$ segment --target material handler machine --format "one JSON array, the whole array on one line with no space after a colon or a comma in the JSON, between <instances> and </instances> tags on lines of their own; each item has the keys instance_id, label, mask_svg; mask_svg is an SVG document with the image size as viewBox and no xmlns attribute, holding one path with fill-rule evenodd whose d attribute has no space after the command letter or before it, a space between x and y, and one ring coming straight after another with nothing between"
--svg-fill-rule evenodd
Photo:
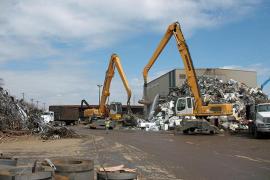
<instances>
[{"instance_id":1,"label":"material handler machine","mask_svg":"<svg viewBox=\"0 0 270 180\"><path fill-rule=\"evenodd\" d=\"M81 101L81 109L83 109L84 103L87 107L83 112L84 119L89 119L91 127L95 128L98 126L104 126L105 124L105 119L109 119L113 121L112 122L111 128L113 128L115 124L115 121L120 121L122 118L122 104L119 102L111 102L110 105L107 105L108 98L110 95L110 87L112 79L114 76L115 68L118 68L117 69L127 93L127 110L129 114L130 110L131 112L130 107L131 89L130 88L125 74L123 70L119 56L116 54L112 54L109 63L106 73L101 96L100 104L98 109L94 108L90 108L90 105L84 100Z\"/></svg>"},{"instance_id":2,"label":"material handler machine","mask_svg":"<svg viewBox=\"0 0 270 180\"><path fill-rule=\"evenodd\" d=\"M147 102L147 83L148 73L151 68L156 61L162 51L165 47L172 36L175 38L178 50L182 58L184 64L184 68L188 84L193 95L193 97L180 97L176 100L174 108L176 115L184 118L182 122L181 130L185 133L190 132L197 131L201 132L206 131L213 133L214 131L213 127L205 119L209 116L223 116L232 115L232 104L210 104L206 105L202 100L201 93L198 85L197 78L195 70L188 47L178 22L175 22L168 26L168 28L166 32L148 63L145 67L143 71L144 85L144 101ZM195 119L185 119L188 116L192 116L197 118Z\"/></svg>"}]
</instances>

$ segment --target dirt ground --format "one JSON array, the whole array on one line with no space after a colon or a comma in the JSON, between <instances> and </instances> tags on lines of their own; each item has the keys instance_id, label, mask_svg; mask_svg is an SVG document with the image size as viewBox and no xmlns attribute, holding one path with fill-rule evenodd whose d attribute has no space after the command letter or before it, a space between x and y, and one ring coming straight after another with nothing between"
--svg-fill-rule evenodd
<instances>
[{"instance_id":1,"label":"dirt ground","mask_svg":"<svg viewBox=\"0 0 270 180\"><path fill-rule=\"evenodd\" d=\"M0 141L0 153L18 158L19 160L18 165L32 164L36 159L42 160L46 158L69 158L90 159L95 161L95 167L99 168L101 164L104 166L112 166L124 164L126 166L130 168L136 168L138 171L140 179L177 179L177 178L161 166L157 164L152 160L149 159L149 155L143 152L144 151L131 145L126 145L111 139L108 139L114 131L110 131L108 135L106 134L104 130L91 130L81 126L72 128L77 131L76 132L82 136L79 138L62 139L50 140L43 140L39 137L30 135L20 136L12 136L7 139Z\"/></svg>"},{"instance_id":2,"label":"dirt ground","mask_svg":"<svg viewBox=\"0 0 270 180\"><path fill-rule=\"evenodd\" d=\"M123 164L130 168L136 168L140 176L140 179L154 179L161 180L169 179L173 180L178 179L270 179L270 139L259 140L251 139L246 137L222 135L212 136L190 136L178 135L176 136L171 133L161 132L156 133L133 130L113 130L106 134L104 130L91 130L82 126L71 127L82 137L69 139L43 140L36 136L27 135L23 136L13 137L8 140L0 140L0 153L14 156L19 158L19 164L28 164L37 159L43 160L45 158L77 158L94 160L95 166L97 169L100 165L111 166Z\"/></svg>"}]
</instances>

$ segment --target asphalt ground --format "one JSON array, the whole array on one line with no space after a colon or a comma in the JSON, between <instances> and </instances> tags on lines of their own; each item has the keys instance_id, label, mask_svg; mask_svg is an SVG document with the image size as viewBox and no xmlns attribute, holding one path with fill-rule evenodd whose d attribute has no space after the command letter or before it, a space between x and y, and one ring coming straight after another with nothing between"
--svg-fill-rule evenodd
<instances>
[{"instance_id":1,"label":"asphalt ground","mask_svg":"<svg viewBox=\"0 0 270 180\"><path fill-rule=\"evenodd\" d=\"M121 164L119 156L126 160L121 162L137 168L146 179L266 179L270 180L270 139L255 139L247 135L232 135L228 134L214 135L185 135L179 134L175 135L167 132L148 132L137 130L112 130L107 134L102 130L84 130L78 131L83 134L88 134L104 138L103 141L112 148L116 146L123 147L123 149L119 148L119 155L114 157L114 153L105 153L105 156L111 158L111 162L115 161Z\"/></svg>"},{"instance_id":2,"label":"asphalt ground","mask_svg":"<svg viewBox=\"0 0 270 180\"><path fill-rule=\"evenodd\" d=\"M94 160L96 170L102 166L114 166L122 164L130 168L136 168L139 175L139 180L167 180L186 179L190 180L205 179L225 180L230 179L255 179L270 180L270 138L260 139L254 139L249 136L244 134L238 135L223 134L217 135L189 135L175 134L171 132L148 132L140 130L110 130L108 134L103 130L93 130L80 125L71 127L82 137L78 138L47 140L41 140L39 136L26 136L14 137L6 141L0 142L0 153L7 154L19 158L19 164L32 164L37 159L41 161L46 158L55 159L77 158Z\"/></svg>"}]
</instances>

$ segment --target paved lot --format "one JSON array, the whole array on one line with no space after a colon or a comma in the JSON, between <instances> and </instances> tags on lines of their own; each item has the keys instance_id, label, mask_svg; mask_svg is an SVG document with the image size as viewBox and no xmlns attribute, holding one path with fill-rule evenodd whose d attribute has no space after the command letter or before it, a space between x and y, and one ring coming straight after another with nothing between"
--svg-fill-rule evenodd
<instances>
[{"instance_id":1,"label":"paved lot","mask_svg":"<svg viewBox=\"0 0 270 180\"><path fill-rule=\"evenodd\" d=\"M157 133L137 131L110 131L109 135L104 135L104 132L96 130L91 130L91 134L93 134L104 137L106 141L112 142L116 142L126 147L130 146L137 149L137 155L140 156L138 152L142 152L145 159L144 163L140 163L140 158L129 159L139 166L146 166L146 169L152 164L160 169L159 178L162 174L162 171L177 179L270 179L270 139L264 139L258 140L250 138L247 136L242 136L220 135L216 136L198 135L176 135L165 133Z\"/></svg>"},{"instance_id":2,"label":"paved lot","mask_svg":"<svg viewBox=\"0 0 270 180\"><path fill-rule=\"evenodd\" d=\"M91 130L80 126L71 127L83 136L78 139L60 139L47 141L43 141L36 137L21 137L17 138L13 141L0 143L0 152L9 154L19 157L22 164L36 159L69 157L73 157L91 159L95 160L96 167L102 164L105 166L124 164L129 167L133 168L137 168L140 175L140 179L154 179L158 180L169 179L262 179L270 179L270 139L264 139L258 140L243 136L219 135L215 136L201 135L174 135L170 133L121 130L113 130L106 134L104 130Z\"/></svg>"}]
</instances>

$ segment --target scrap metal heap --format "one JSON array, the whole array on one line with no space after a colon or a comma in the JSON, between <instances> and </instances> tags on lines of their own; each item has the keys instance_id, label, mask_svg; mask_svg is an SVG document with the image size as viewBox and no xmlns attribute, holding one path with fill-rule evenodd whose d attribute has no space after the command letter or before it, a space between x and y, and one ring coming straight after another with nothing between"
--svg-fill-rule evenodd
<instances>
[{"instance_id":1,"label":"scrap metal heap","mask_svg":"<svg viewBox=\"0 0 270 180\"><path fill-rule=\"evenodd\" d=\"M239 122L248 118L246 116L246 105L259 103L268 101L268 96L262 92L261 88L256 88L248 87L246 84L238 82L232 79L225 81L221 80L216 77L204 76L198 76L198 83L204 103L207 104L232 103L233 105L233 119ZM168 96L163 96L157 95L157 102L153 102L152 109L149 116L148 121L151 123L148 123L149 130L156 130L165 129L179 125L180 125L181 118L177 117L173 109L176 100L180 97L193 96L188 85L187 80L179 87L171 88ZM223 117L219 117L220 121L224 120L228 122L232 117ZM238 122L237 128L241 125ZM226 126L230 129L230 124ZM232 128L236 126L232 126Z\"/></svg>"},{"instance_id":2,"label":"scrap metal heap","mask_svg":"<svg viewBox=\"0 0 270 180\"><path fill-rule=\"evenodd\" d=\"M20 134L19 131L26 132L22 134L36 133L40 134L42 138L47 139L52 137L56 137L53 135L57 135L57 137L74 137L76 133L65 127L59 128L46 123L41 116L43 112L32 104L30 104L21 99L20 100L10 95L7 91L0 87L0 135L4 137L5 134L12 135L16 135Z\"/></svg>"},{"instance_id":3,"label":"scrap metal heap","mask_svg":"<svg viewBox=\"0 0 270 180\"><path fill-rule=\"evenodd\" d=\"M256 104L262 102L268 101L268 96L262 92L260 88L256 88L248 87L246 84L238 82L232 79L225 81L221 80L216 77L202 76L198 76L198 82L204 103L207 104L230 103L234 104L233 105L234 116L239 120L245 118L245 109L246 105L251 104ZM167 101L175 97L192 96L191 92L188 85L186 80L183 85L179 88L175 88L170 91Z\"/></svg>"},{"instance_id":4,"label":"scrap metal heap","mask_svg":"<svg viewBox=\"0 0 270 180\"><path fill-rule=\"evenodd\" d=\"M1 100L0 107L0 130L13 130L32 129L37 125L35 124L40 123L43 121L39 118L42 112L34 107L34 106L29 104L22 100L19 100L12 96L10 96L8 92L2 88L0 88L0 102Z\"/></svg>"}]
</instances>

